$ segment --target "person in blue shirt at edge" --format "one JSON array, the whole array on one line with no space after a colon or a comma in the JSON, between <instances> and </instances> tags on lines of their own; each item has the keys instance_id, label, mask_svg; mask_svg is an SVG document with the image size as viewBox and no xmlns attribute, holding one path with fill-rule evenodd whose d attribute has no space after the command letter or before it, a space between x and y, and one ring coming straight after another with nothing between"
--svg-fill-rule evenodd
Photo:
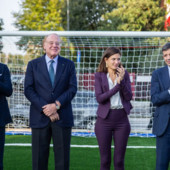
<instances>
[{"instance_id":1,"label":"person in blue shirt at edge","mask_svg":"<svg viewBox=\"0 0 170 170\"><path fill-rule=\"evenodd\" d=\"M71 133L71 128L73 125L73 117L72 110L71 101L75 95L77 90L77 84L75 66L71 60L64 58L59 55L61 48L61 41L60 37L56 34L50 34L45 37L43 41L43 47L46 54L41 57L34 59L28 63L25 79L25 83L24 92L27 99L31 102L30 111L30 126L32 130L32 170L47 170L48 168L49 149L51 138L53 139L53 146L55 161L55 170L69 170L70 149Z\"/></svg>"},{"instance_id":2,"label":"person in blue shirt at edge","mask_svg":"<svg viewBox=\"0 0 170 170\"><path fill-rule=\"evenodd\" d=\"M11 96L13 91L12 86L10 75L10 73L8 67L4 64L0 63L0 170L3 170L3 156L4 152L5 136L5 125L13 121L12 120L9 110L8 104L6 98L7 97Z\"/></svg>"},{"instance_id":3,"label":"person in blue shirt at edge","mask_svg":"<svg viewBox=\"0 0 170 170\"><path fill-rule=\"evenodd\" d=\"M156 136L156 170L168 170L170 159L170 42L165 44L162 48L163 58L165 62L166 66L163 67L155 70L152 74L151 85L151 101L156 108L153 119L153 132Z\"/></svg>"}]
</instances>

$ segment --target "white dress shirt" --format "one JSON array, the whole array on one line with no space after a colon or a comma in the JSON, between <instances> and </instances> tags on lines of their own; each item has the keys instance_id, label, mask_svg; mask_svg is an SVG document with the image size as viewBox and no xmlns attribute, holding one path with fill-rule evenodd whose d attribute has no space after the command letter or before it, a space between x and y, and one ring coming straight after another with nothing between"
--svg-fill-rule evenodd
<instances>
[{"instance_id":1,"label":"white dress shirt","mask_svg":"<svg viewBox=\"0 0 170 170\"><path fill-rule=\"evenodd\" d=\"M113 95L110 99L110 103L111 105L110 104L111 109L119 109L123 108L123 106L121 100L119 90L117 93ZM116 86L117 82L117 78L116 77L114 84L112 81L109 75L109 73L107 73L107 76L109 87L110 90Z\"/></svg>"}]
</instances>

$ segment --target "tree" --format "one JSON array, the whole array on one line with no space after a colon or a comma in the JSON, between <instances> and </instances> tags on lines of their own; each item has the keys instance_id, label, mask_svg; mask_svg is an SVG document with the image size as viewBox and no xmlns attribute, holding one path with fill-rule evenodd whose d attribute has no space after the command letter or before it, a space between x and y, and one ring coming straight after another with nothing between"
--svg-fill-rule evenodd
<instances>
[{"instance_id":1,"label":"tree","mask_svg":"<svg viewBox=\"0 0 170 170\"><path fill-rule=\"evenodd\" d=\"M102 15L103 15L107 12L111 12L113 8L117 7L118 0L69 0L69 6L67 6L67 0L65 0L65 6L62 11L63 24L63 28L67 31L67 11L69 8L69 30L72 31L95 31L99 30L99 26L103 26L104 27L105 26L101 24L105 24L102 19ZM89 68L93 68L95 64L97 59L92 57L88 57L91 56L96 55L96 49L92 49L89 45L90 43L93 44L93 42L98 40L94 38L92 39L83 39L83 43L82 45L80 40L80 43L78 40L78 44L80 48L84 46L88 49L90 50L82 51L81 52L82 56L87 56L81 58L82 61L80 67L82 66L87 68L87 71L89 71ZM73 45L75 43L76 38L74 38L73 42L72 39L70 40Z\"/></svg>"},{"instance_id":2,"label":"tree","mask_svg":"<svg viewBox=\"0 0 170 170\"><path fill-rule=\"evenodd\" d=\"M48 30L53 30L57 31L62 30L67 30L67 10L69 9L70 30L81 30L86 31L95 30L124 31L160 31L164 29L164 24L165 10L161 5L161 0L69 0L69 8L67 5L67 0L36 0L32 1L28 0L23 0L21 6L22 10L17 13L14 13L14 17L16 18L15 26L20 30L41 30L39 31ZM20 48L27 50L31 57L40 56L40 49L42 49L41 40L40 38L30 37L23 37L18 44L21 44ZM87 39L87 43L84 38L84 42L83 46L89 47L89 52L86 51L83 55L86 56L83 63L93 63L97 62L96 59L88 57L89 56L95 54L96 50L90 49L89 43L93 43L94 39L92 40ZM69 46L75 43L70 41L65 38L65 43L69 43ZM107 41L114 45L113 39L107 37ZM134 40L128 40L128 43L131 44ZM129 56L128 58L129 62L131 59ZM137 45L138 39L135 40ZM81 47L81 44L78 45Z\"/></svg>"},{"instance_id":3,"label":"tree","mask_svg":"<svg viewBox=\"0 0 170 170\"><path fill-rule=\"evenodd\" d=\"M120 0L116 9L114 9L110 12L109 12L104 15L103 16L103 20L106 22L105 27L101 28L104 30L126 31L164 31L165 10L163 7L160 7L160 1L158 0Z\"/></svg>"},{"instance_id":4,"label":"tree","mask_svg":"<svg viewBox=\"0 0 170 170\"><path fill-rule=\"evenodd\" d=\"M62 30L67 30L67 0L36 0L34 1L24 0L21 5L22 11L13 14L16 19L15 26L21 30L57 30L55 31ZM69 6L70 14L69 18L70 20L70 30L98 30L98 25L102 24L101 16L107 12L110 12L117 4L118 0L85 0L87 1L81 0L70 0ZM30 53L35 57L35 53L31 52L32 48L38 50L38 47L41 48L40 39L36 38L28 37L24 37L17 43L20 44L20 49L23 49ZM75 42L70 42L73 43Z\"/></svg>"},{"instance_id":5,"label":"tree","mask_svg":"<svg viewBox=\"0 0 170 170\"><path fill-rule=\"evenodd\" d=\"M81 31L79 30L87 31L98 30L98 27L102 25L103 23L103 21L101 17L103 15L107 12L111 12L113 8L114 8L117 6L118 0L69 0L69 7L67 5L67 0L65 0L65 6L62 11L62 19L63 19L62 23L65 30L67 30L67 17L66 13L67 14L66 10L69 8L69 16L70 28L69 30L73 30Z\"/></svg>"},{"instance_id":6,"label":"tree","mask_svg":"<svg viewBox=\"0 0 170 170\"><path fill-rule=\"evenodd\" d=\"M50 31L55 30L59 31L63 30L62 24L61 23L62 20L61 16L62 6L63 6L64 0L36 0L32 1L28 0L24 0L23 2L22 0L21 7L22 11L21 11L14 13L13 14L16 19L15 26L20 30L36 30L43 31L47 30Z\"/></svg>"},{"instance_id":7,"label":"tree","mask_svg":"<svg viewBox=\"0 0 170 170\"><path fill-rule=\"evenodd\" d=\"M67 5L67 0L36 0L32 1L28 0L24 0L21 4L21 11L13 13L13 14L16 19L15 26L20 30L37 30L42 31L49 30L47 31L57 30L55 31L67 30L67 12L68 8L69 8L69 12L70 30L98 30L98 26L103 24L102 23L101 16L105 14L107 12L111 12L113 8L117 6L118 0L69 0L69 7Z\"/></svg>"},{"instance_id":8,"label":"tree","mask_svg":"<svg viewBox=\"0 0 170 170\"><path fill-rule=\"evenodd\" d=\"M50 30L48 31L54 30L58 31L63 30L67 30L67 17L69 17L69 30L82 30L86 31L93 30L132 31L159 31L164 30L165 10L162 6L162 0L36 0L32 1L28 0L23 0L21 4L21 11L13 14L16 19L15 26L20 30L37 30L41 31ZM67 16L67 10L69 10L69 16ZM67 3L67 2L69 1L69 7Z\"/></svg>"},{"instance_id":9,"label":"tree","mask_svg":"<svg viewBox=\"0 0 170 170\"><path fill-rule=\"evenodd\" d=\"M62 26L62 19L61 14L64 1L65 0L36 0L32 1L28 0L24 0L21 4L21 11L13 13L13 15L16 19L15 23L14 24L19 30L34 31L32 30L41 31L60 31L64 30ZM28 51L33 55L35 55L35 50L36 48L36 51L40 51L41 48L42 50L41 40L42 42L42 37L23 37L16 43L18 44L20 49ZM38 58L39 54L39 52L37 56ZM32 52L33 50L34 52L33 54Z\"/></svg>"}]
</instances>

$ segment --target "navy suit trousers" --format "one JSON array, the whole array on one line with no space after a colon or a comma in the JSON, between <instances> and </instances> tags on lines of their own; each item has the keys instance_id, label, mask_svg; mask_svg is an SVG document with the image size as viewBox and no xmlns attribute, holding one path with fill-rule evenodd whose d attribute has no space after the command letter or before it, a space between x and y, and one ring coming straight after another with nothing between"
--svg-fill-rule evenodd
<instances>
[{"instance_id":1,"label":"navy suit trousers","mask_svg":"<svg viewBox=\"0 0 170 170\"><path fill-rule=\"evenodd\" d=\"M35 170L48 170L49 147L50 146L51 138L53 139L53 149L55 157L55 170L69 170L70 152L71 132L71 127L65 128L67 127L62 127L58 126L55 122L50 122L47 127L38 129L34 128L32 128L32 169Z\"/></svg>"},{"instance_id":2,"label":"navy suit trousers","mask_svg":"<svg viewBox=\"0 0 170 170\"><path fill-rule=\"evenodd\" d=\"M156 163L156 170L168 170L168 167L170 167L170 118L169 120L169 124L165 132L162 136L156 137L156 156L157 154Z\"/></svg>"},{"instance_id":3,"label":"navy suit trousers","mask_svg":"<svg viewBox=\"0 0 170 170\"><path fill-rule=\"evenodd\" d=\"M0 170L3 170L3 158L4 150L5 136L5 127L0 127Z\"/></svg>"},{"instance_id":4,"label":"navy suit trousers","mask_svg":"<svg viewBox=\"0 0 170 170\"><path fill-rule=\"evenodd\" d=\"M35 170L48 170L48 164L49 152L50 148L51 138L53 139L53 147L55 158L55 170L64 170L64 154L63 139L62 128L58 126L57 125L55 122L50 122L47 127L38 129L32 128L32 169Z\"/></svg>"}]
</instances>

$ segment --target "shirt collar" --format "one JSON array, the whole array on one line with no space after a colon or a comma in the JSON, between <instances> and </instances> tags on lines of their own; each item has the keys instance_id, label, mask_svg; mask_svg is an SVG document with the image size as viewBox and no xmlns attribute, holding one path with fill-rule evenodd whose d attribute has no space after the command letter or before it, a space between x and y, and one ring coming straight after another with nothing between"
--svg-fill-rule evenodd
<instances>
[{"instance_id":1,"label":"shirt collar","mask_svg":"<svg viewBox=\"0 0 170 170\"><path fill-rule=\"evenodd\" d=\"M50 59L47 55L46 53L45 57L46 63L50 63L48 62L52 60L52 59ZM55 63L57 63L58 59L58 55L53 59Z\"/></svg>"}]
</instances>

